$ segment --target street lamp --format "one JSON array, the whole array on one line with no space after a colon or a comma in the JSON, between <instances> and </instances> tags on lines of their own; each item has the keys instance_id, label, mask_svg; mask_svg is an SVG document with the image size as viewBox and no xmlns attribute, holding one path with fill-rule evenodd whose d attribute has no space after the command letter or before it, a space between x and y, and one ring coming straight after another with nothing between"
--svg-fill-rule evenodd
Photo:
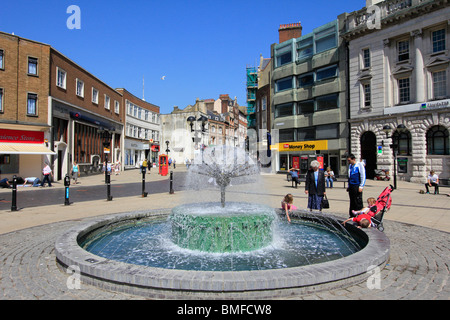
<instances>
[{"instance_id":1,"label":"street lamp","mask_svg":"<svg viewBox=\"0 0 450 320\"><path fill-rule=\"evenodd\" d=\"M194 121L196 120L194 116L189 116L187 119L187 120L190 124L191 130L191 132L194 132L193 125L194 125Z\"/></svg>"},{"instance_id":2,"label":"street lamp","mask_svg":"<svg viewBox=\"0 0 450 320\"><path fill-rule=\"evenodd\" d=\"M170 151L169 146L170 141L169 143L169 141L165 141L167 147L165 151L166 151L167 155Z\"/></svg>"}]
</instances>

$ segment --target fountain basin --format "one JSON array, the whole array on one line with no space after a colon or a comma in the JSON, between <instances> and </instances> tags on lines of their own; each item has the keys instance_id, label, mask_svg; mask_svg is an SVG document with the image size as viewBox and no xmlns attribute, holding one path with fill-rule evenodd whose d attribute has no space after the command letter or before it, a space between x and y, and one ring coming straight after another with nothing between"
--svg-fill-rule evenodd
<instances>
[{"instance_id":1,"label":"fountain basin","mask_svg":"<svg viewBox=\"0 0 450 320\"><path fill-rule=\"evenodd\" d=\"M347 286L364 281L373 273L374 268L384 266L389 256L389 240L384 233L374 230L360 230L347 223L347 228L353 236L360 239L366 243L363 249L342 259L298 267L279 269L244 271L202 271L169 269L131 264L113 260L90 253L80 247L79 242L89 234L97 230L123 223L140 223L144 220L154 219L158 220L165 219L170 215L171 210L155 210L151 211L123 213L89 220L74 226L58 238L55 244L57 262L63 269L80 270L81 281L110 290L122 291L153 298L168 298L181 299L242 298L249 299L282 297ZM292 219L309 220L309 213L302 212Z\"/></svg>"},{"instance_id":2,"label":"fountain basin","mask_svg":"<svg viewBox=\"0 0 450 320\"><path fill-rule=\"evenodd\" d=\"M172 225L172 241L182 248L207 252L215 252L219 253L234 252L245 252L260 249L270 244L273 239L272 224L275 217L274 211L271 207L246 203L237 203L229 202L224 209L220 204L214 203L206 203L182 205L174 208L170 217Z\"/></svg>"}]
</instances>

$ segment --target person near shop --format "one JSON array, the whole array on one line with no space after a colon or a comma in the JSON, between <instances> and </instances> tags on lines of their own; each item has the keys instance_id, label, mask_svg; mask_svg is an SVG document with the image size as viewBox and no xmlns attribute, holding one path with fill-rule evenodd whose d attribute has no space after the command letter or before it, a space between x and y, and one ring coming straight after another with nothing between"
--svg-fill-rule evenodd
<instances>
[{"instance_id":1,"label":"person near shop","mask_svg":"<svg viewBox=\"0 0 450 320\"><path fill-rule=\"evenodd\" d=\"M311 162L310 168L311 167L308 171L306 175L305 188L305 192L308 196L308 208L311 210L309 211L316 210L322 211L322 202L323 198L326 194L325 187L325 178L323 170L319 170L321 164L316 160Z\"/></svg>"},{"instance_id":2,"label":"person near shop","mask_svg":"<svg viewBox=\"0 0 450 320\"><path fill-rule=\"evenodd\" d=\"M42 188L47 181L49 187L53 187L52 186L50 177L54 178L53 177L52 171L48 163L47 162L43 169L43 179L41 183L41 186Z\"/></svg>"}]
</instances>

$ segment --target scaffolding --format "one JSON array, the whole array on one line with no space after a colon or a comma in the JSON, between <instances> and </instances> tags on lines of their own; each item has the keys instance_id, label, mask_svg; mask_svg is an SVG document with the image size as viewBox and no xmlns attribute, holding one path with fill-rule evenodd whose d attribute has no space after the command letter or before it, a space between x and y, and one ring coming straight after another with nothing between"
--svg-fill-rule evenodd
<instances>
[{"instance_id":1,"label":"scaffolding","mask_svg":"<svg viewBox=\"0 0 450 320\"><path fill-rule=\"evenodd\" d=\"M246 68L247 72L247 117L248 129L256 126L255 108L256 104L256 94L258 86L258 75L256 67L248 67Z\"/></svg>"}]
</instances>

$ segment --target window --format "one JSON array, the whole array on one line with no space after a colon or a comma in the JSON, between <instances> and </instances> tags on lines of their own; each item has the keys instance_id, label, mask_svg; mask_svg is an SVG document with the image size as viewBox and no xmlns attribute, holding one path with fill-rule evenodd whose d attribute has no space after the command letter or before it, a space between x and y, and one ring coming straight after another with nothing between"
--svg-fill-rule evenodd
<instances>
[{"instance_id":1,"label":"window","mask_svg":"<svg viewBox=\"0 0 450 320\"><path fill-rule=\"evenodd\" d=\"M332 66L316 70L316 81L320 81L332 78L337 77L338 73L338 70L337 65Z\"/></svg>"},{"instance_id":2,"label":"window","mask_svg":"<svg viewBox=\"0 0 450 320\"><path fill-rule=\"evenodd\" d=\"M427 155L449 155L449 132L445 127L441 126L432 126L427 132L426 138L427 140Z\"/></svg>"},{"instance_id":3,"label":"window","mask_svg":"<svg viewBox=\"0 0 450 320\"><path fill-rule=\"evenodd\" d=\"M309 87L314 85L314 74L312 73L310 74L302 75L298 77L298 87L301 88Z\"/></svg>"},{"instance_id":4,"label":"window","mask_svg":"<svg viewBox=\"0 0 450 320\"><path fill-rule=\"evenodd\" d=\"M333 109L338 108L338 94L333 94L331 95L323 96L316 98L316 109L317 111L321 111Z\"/></svg>"},{"instance_id":5,"label":"window","mask_svg":"<svg viewBox=\"0 0 450 320\"><path fill-rule=\"evenodd\" d=\"M433 80L433 98L436 99L441 98L445 98L447 95L447 87L446 70L442 70L444 71L433 72L432 74Z\"/></svg>"},{"instance_id":6,"label":"window","mask_svg":"<svg viewBox=\"0 0 450 320\"><path fill-rule=\"evenodd\" d=\"M306 59L312 56L314 52L313 51L313 38L312 36L298 42L297 47L297 55L299 60Z\"/></svg>"},{"instance_id":7,"label":"window","mask_svg":"<svg viewBox=\"0 0 450 320\"><path fill-rule=\"evenodd\" d=\"M2 50L0 50L0 69L4 69L4 51Z\"/></svg>"},{"instance_id":8,"label":"window","mask_svg":"<svg viewBox=\"0 0 450 320\"><path fill-rule=\"evenodd\" d=\"M66 89L66 72L63 70L59 68L57 68L57 81L56 85L61 88Z\"/></svg>"},{"instance_id":9,"label":"window","mask_svg":"<svg viewBox=\"0 0 450 320\"><path fill-rule=\"evenodd\" d=\"M97 89L93 88L92 89L92 101L94 104L98 104L99 92Z\"/></svg>"},{"instance_id":10,"label":"window","mask_svg":"<svg viewBox=\"0 0 450 320\"><path fill-rule=\"evenodd\" d=\"M293 111L293 105L294 104L291 103L287 104L279 105L275 106L275 115L276 119L278 117L292 116L294 114Z\"/></svg>"},{"instance_id":11,"label":"window","mask_svg":"<svg viewBox=\"0 0 450 320\"><path fill-rule=\"evenodd\" d=\"M119 102L115 100L115 108L114 110L116 114L119 114L120 112L120 104ZM146 114L146 118L148 116L147 112ZM147 121L147 118L146 119Z\"/></svg>"},{"instance_id":12,"label":"window","mask_svg":"<svg viewBox=\"0 0 450 320\"><path fill-rule=\"evenodd\" d=\"M399 41L397 45L398 45L398 62L409 60L409 41L407 40L405 41Z\"/></svg>"},{"instance_id":13,"label":"window","mask_svg":"<svg viewBox=\"0 0 450 320\"><path fill-rule=\"evenodd\" d=\"M28 92L27 101L27 115L36 116L37 114L37 94L29 93Z\"/></svg>"},{"instance_id":14,"label":"window","mask_svg":"<svg viewBox=\"0 0 450 320\"><path fill-rule=\"evenodd\" d=\"M365 84L363 84L364 96L364 107L370 107L371 105L371 84L369 83Z\"/></svg>"},{"instance_id":15,"label":"window","mask_svg":"<svg viewBox=\"0 0 450 320\"><path fill-rule=\"evenodd\" d=\"M393 135L393 144L399 146L397 147L398 155L411 155L411 149L412 151L411 144L411 135L409 131L400 131L396 130Z\"/></svg>"},{"instance_id":16,"label":"window","mask_svg":"<svg viewBox=\"0 0 450 320\"><path fill-rule=\"evenodd\" d=\"M332 25L334 26L327 28L322 31L315 33L315 40L316 54L333 48L337 46L336 35L336 25Z\"/></svg>"},{"instance_id":17,"label":"window","mask_svg":"<svg viewBox=\"0 0 450 320\"><path fill-rule=\"evenodd\" d=\"M330 125L326 125L318 126L316 128L316 135L315 139L319 140L324 139L335 139L339 138L339 124L328 124Z\"/></svg>"},{"instance_id":18,"label":"window","mask_svg":"<svg viewBox=\"0 0 450 320\"><path fill-rule=\"evenodd\" d=\"M285 90L292 89L293 87L293 77L290 77L286 78L275 81L275 88L276 92L284 91Z\"/></svg>"},{"instance_id":19,"label":"window","mask_svg":"<svg viewBox=\"0 0 450 320\"><path fill-rule=\"evenodd\" d=\"M28 74L31 75L38 75L38 59L29 57L28 60Z\"/></svg>"},{"instance_id":20,"label":"window","mask_svg":"<svg viewBox=\"0 0 450 320\"><path fill-rule=\"evenodd\" d=\"M265 97L262 97L261 104L261 110L264 111L267 109L267 96L263 96ZM218 117L216 117L216 120L218 120Z\"/></svg>"},{"instance_id":21,"label":"window","mask_svg":"<svg viewBox=\"0 0 450 320\"><path fill-rule=\"evenodd\" d=\"M362 50L362 56L363 68L370 68L371 66L370 50L367 48Z\"/></svg>"},{"instance_id":22,"label":"window","mask_svg":"<svg viewBox=\"0 0 450 320\"><path fill-rule=\"evenodd\" d=\"M84 82L78 79L76 79L76 95L80 97L84 97Z\"/></svg>"},{"instance_id":23,"label":"window","mask_svg":"<svg viewBox=\"0 0 450 320\"><path fill-rule=\"evenodd\" d=\"M433 53L439 52L445 50L446 46L445 40L446 34L446 33L445 29L442 29L432 32L432 39Z\"/></svg>"},{"instance_id":24,"label":"window","mask_svg":"<svg viewBox=\"0 0 450 320\"><path fill-rule=\"evenodd\" d=\"M283 66L281 65L287 64L292 62L292 54L291 47L290 45L288 46L277 50L276 65L278 67Z\"/></svg>"},{"instance_id":25,"label":"window","mask_svg":"<svg viewBox=\"0 0 450 320\"><path fill-rule=\"evenodd\" d=\"M3 88L0 88L0 113L3 113L4 112L3 105L3 96L4 96L3 92Z\"/></svg>"},{"instance_id":26,"label":"window","mask_svg":"<svg viewBox=\"0 0 450 320\"><path fill-rule=\"evenodd\" d=\"M282 142L290 142L295 141L294 130L296 129L283 129L279 130L279 141Z\"/></svg>"},{"instance_id":27,"label":"window","mask_svg":"<svg viewBox=\"0 0 450 320\"><path fill-rule=\"evenodd\" d=\"M399 98L399 103L406 103L410 102L410 79L408 78L403 78L405 79L400 79L398 80Z\"/></svg>"},{"instance_id":28,"label":"window","mask_svg":"<svg viewBox=\"0 0 450 320\"><path fill-rule=\"evenodd\" d=\"M297 129L297 140L300 141L306 141L315 140L315 128L313 127L308 127L310 128L305 128Z\"/></svg>"},{"instance_id":29,"label":"window","mask_svg":"<svg viewBox=\"0 0 450 320\"><path fill-rule=\"evenodd\" d=\"M110 97L105 94L105 96L104 105L105 109L110 110Z\"/></svg>"},{"instance_id":30,"label":"window","mask_svg":"<svg viewBox=\"0 0 450 320\"><path fill-rule=\"evenodd\" d=\"M314 101L312 100L308 101L303 101L298 103L298 114L307 114L314 113Z\"/></svg>"}]
</instances>

